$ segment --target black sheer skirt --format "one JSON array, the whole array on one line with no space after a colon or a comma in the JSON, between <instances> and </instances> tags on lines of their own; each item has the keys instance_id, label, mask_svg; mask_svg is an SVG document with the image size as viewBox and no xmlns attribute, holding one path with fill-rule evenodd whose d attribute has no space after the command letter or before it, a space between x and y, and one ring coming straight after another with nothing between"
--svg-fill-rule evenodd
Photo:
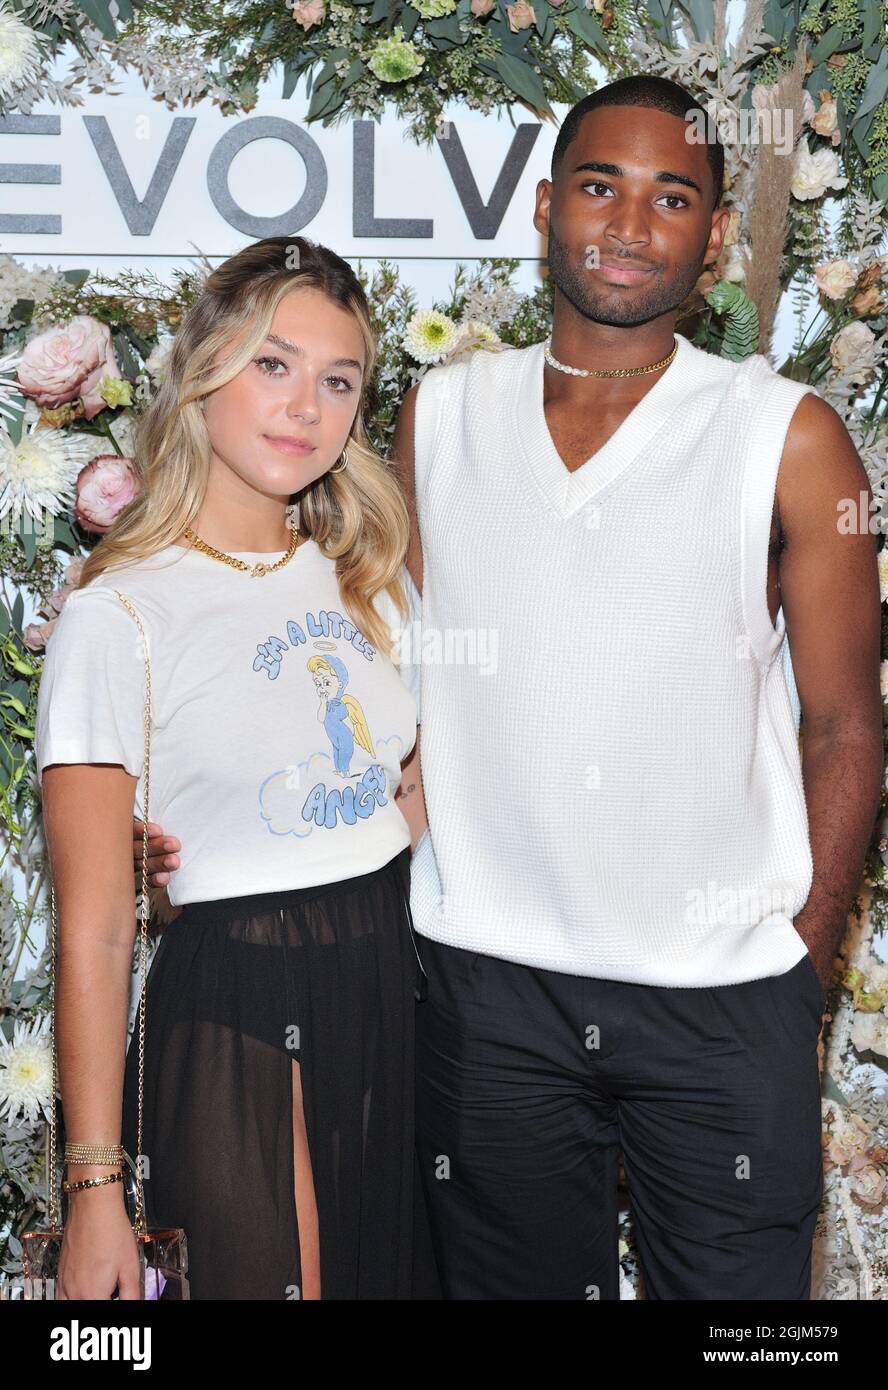
<instances>
[{"instance_id":1,"label":"black sheer skirt","mask_svg":"<svg viewBox=\"0 0 888 1390\"><path fill-rule=\"evenodd\" d=\"M189 904L165 930L150 965L146 998L143 1140L143 1182L148 1226L182 1226L188 1243L190 1294L193 1299L297 1299L302 1281L294 1184L293 1065L298 1062L318 1221L321 1300L441 1298L414 1149L414 1013L424 982L409 911L409 849L382 868L364 875L309 888ZM133 1157L137 1151L138 1019L127 1052L123 1101L123 1145Z\"/></svg>"}]
</instances>

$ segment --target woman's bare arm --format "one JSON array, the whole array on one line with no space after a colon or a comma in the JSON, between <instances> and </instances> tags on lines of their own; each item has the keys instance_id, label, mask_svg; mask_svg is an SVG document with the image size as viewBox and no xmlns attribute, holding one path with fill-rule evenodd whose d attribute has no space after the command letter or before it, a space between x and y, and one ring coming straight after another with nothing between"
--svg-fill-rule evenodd
<instances>
[{"instance_id":1,"label":"woman's bare arm","mask_svg":"<svg viewBox=\"0 0 888 1390\"><path fill-rule=\"evenodd\" d=\"M122 1100L130 982L136 926L135 883L132 868L132 816L137 779L117 765L56 764L43 769L42 780L44 826L55 892L57 922L55 1031L66 1138L72 1142L114 1144L121 1143ZM135 1244L128 1224L121 1186L116 1183L71 1194L66 1239L70 1228L78 1232L79 1264L70 1269L67 1297L109 1297L119 1276L122 1297L138 1297L130 1282L138 1273ZM69 1182L112 1172L107 1165L70 1164L65 1172ZM117 1244L108 1246L112 1262L115 1249L123 1262L112 1269L97 1268L94 1256L112 1231ZM97 1277L112 1281L107 1291L91 1291L84 1281L97 1269ZM129 1245L119 1219L122 1215L129 1235Z\"/></svg>"},{"instance_id":2,"label":"woman's bare arm","mask_svg":"<svg viewBox=\"0 0 888 1390\"><path fill-rule=\"evenodd\" d=\"M402 779L396 797L401 811L410 827L411 835L411 847L413 851L427 826L426 812L420 772L420 728L417 727L416 744L408 759L401 763Z\"/></svg>"}]
</instances>

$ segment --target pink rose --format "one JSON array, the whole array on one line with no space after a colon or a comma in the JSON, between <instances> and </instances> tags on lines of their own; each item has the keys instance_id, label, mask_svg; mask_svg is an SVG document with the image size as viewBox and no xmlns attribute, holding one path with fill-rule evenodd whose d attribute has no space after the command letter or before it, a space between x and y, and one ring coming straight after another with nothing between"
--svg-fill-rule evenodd
<instances>
[{"instance_id":1,"label":"pink rose","mask_svg":"<svg viewBox=\"0 0 888 1390\"><path fill-rule=\"evenodd\" d=\"M67 597L73 590L75 586L64 584L51 593L47 602L47 608L56 615L60 613Z\"/></svg>"},{"instance_id":2,"label":"pink rose","mask_svg":"<svg viewBox=\"0 0 888 1390\"><path fill-rule=\"evenodd\" d=\"M482 17L490 13L494 8L495 4L495 0L470 0L470 5L471 11L475 17Z\"/></svg>"},{"instance_id":3,"label":"pink rose","mask_svg":"<svg viewBox=\"0 0 888 1390\"><path fill-rule=\"evenodd\" d=\"M84 557L76 557L69 562L64 572L64 582L66 586L74 587L79 583L84 563Z\"/></svg>"},{"instance_id":4,"label":"pink rose","mask_svg":"<svg viewBox=\"0 0 888 1390\"><path fill-rule=\"evenodd\" d=\"M325 17L325 7L324 0L297 0L292 6L293 17L305 30L322 22Z\"/></svg>"},{"instance_id":5,"label":"pink rose","mask_svg":"<svg viewBox=\"0 0 888 1390\"><path fill-rule=\"evenodd\" d=\"M77 475L75 516L80 525L89 531L102 533L108 530L121 512L139 496L142 490L141 476L133 459L114 454L97 456Z\"/></svg>"},{"instance_id":6,"label":"pink rose","mask_svg":"<svg viewBox=\"0 0 888 1390\"><path fill-rule=\"evenodd\" d=\"M866 1165L855 1173L849 1184L852 1191L860 1201L867 1205L878 1206L882 1202L885 1191L885 1175L872 1165Z\"/></svg>"},{"instance_id":7,"label":"pink rose","mask_svg":"<svg viewBox=\"0 0 888 1390\"><path fill-rule=\"evenodd\" d=\"M24 394L33 399L38 406L53 409L82 396L85 418L91 419L107 405L98 393L98 386L105 376L123 379L113 351L109 327L88 316L73 317L68 324L46 330L33 338L25 345L17 372L18 381Z\"/></svg>"},{"instance_id":8,"label":"pink rose","mask_svg":"<svg viewBox=\"0 0 888 1390\"><path fill-rule=\"evenodd\" d=\"M535 14L532 4L526 3L526 0L517 0L517 3L505 5L508 16L510 29L514 32L530 27L535 21Z\"/></svg>"},{"instance_id":9,"label":"pink rose","mask_svg":"<svg viewBox=\"0 0 888 1390\"><path fill-rule=\"evenodd\" d=\"M30 623L24 629L22 635L23 644L28 650L36 652L42 650L48 641L55 624L55 619L45 623Z\"/></svg>"}]
</instances>

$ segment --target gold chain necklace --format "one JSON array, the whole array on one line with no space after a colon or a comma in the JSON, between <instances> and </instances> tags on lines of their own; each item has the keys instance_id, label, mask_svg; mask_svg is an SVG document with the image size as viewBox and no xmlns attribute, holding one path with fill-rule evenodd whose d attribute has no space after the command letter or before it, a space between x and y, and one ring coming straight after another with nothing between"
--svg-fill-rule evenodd
<instances>
[{"instance_id":1,"label":"gold chain necklace","mask_svg":"<svg viewBox=\"0 0 888 1390\"><path fill-rule=\"evenodd\" d=\"M670 353L659 361L641 368L601 370L588 370L575 368L562 363L554 358L550 350L551 337L545 342L545 358L549 365L564 373L581 377L616 377L635 376L649 373L657 370L669 364L674 358L678 348L678 340L674 340L674 345Z\"/></svg>"},{"instance_id":2,"label":"gold chain necklace","mask_svg":"<svg viewBox=\"0 0 888 1390\"><path fill-rule=\"evenodd\" d=\"M259 562L252 564L213 547L199 537L189 526L183 533L198 550L233 567L249 573L253 576L259 577L277 570L287 564L295 552L299 541L299 531L294 528L292 541L286 554L272 565Z\"/></svg>"}]
</instances>

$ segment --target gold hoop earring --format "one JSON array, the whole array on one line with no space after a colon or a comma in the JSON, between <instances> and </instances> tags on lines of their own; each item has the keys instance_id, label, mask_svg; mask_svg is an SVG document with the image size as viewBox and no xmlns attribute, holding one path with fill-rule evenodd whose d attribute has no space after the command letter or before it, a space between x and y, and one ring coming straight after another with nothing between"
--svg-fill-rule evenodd
<instances>
[{"instance_id":1,"label":"gold hoop earring","mask_svg":"<svg viewBox=\"0 0 888 1390\"><path fill-rule=\"evenodd\" d=\"M337 472L342 471L347 467L348 461L348 452L347 447L345 447L341 456L341 461L338 466L334 466L330 468L329 472Z\"/></svg>"}]
</instances>

